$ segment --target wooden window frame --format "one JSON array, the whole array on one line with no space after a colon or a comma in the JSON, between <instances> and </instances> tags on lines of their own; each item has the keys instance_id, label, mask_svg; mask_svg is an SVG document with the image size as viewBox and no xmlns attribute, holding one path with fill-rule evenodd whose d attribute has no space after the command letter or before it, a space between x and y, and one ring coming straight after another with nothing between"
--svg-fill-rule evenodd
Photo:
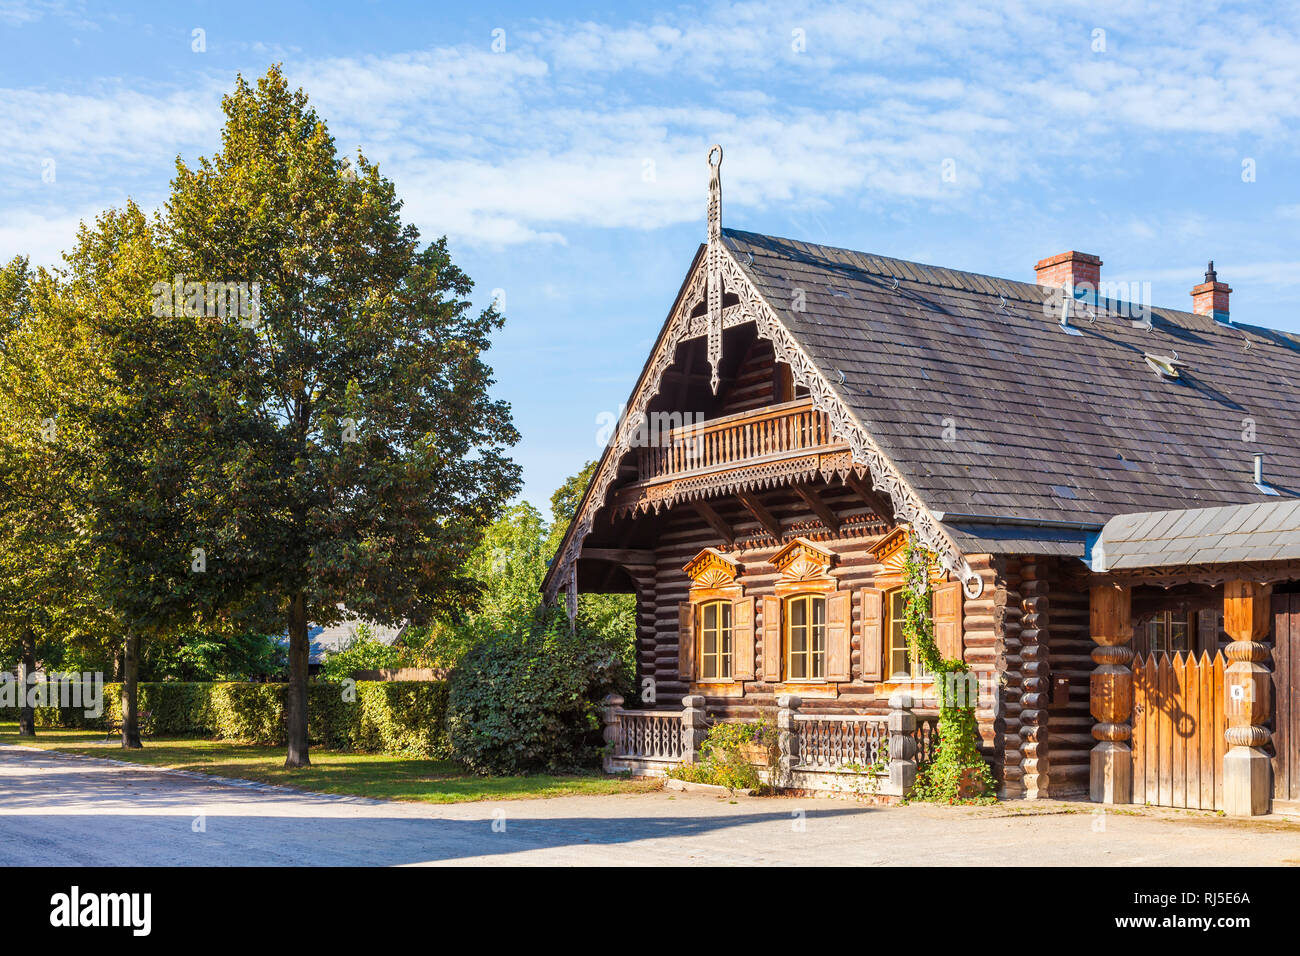
<instances>
[{"instance_id":1,"label":"wooden window frame","mask_svg":"<svg viewBox=\"0 0 1300 956\"><path fill-rule=\"evenodd\" d=\"M895 619L893 613L894 598L905 593L905 586L896 586L885 591L883 601L885 635L884 644L884 656L881 673L884 681L898 684L933 683L934 675L924 670L924 664L920 661L918 650L909 646L903 633L902 617L898 619L897 633L909 660L909 666L916 670L903 673L893 670L893 660L895 652Z\"/></svg>"},{"instance_id":2,"label":"wooden window frame","mask_svg":"<svg viewBox=\"0 0 1300 956\"><path fill-rule=\"evenodd\" d=\"M681 612L685 615L691 631L691 667L689 673L682 673L682 679L688 683L691 692L716 697L743 697L745 683L759 679L755 667L755 601L753 597L745 597L743 586L736 584L718 588L699 588L688 591L688 600L681 605ZM730 605L730 634L731 640L730 671L727 676L703 677L703 607L719 602Z\"/></svg>"},{"instance_id":3,"label":"wooden window frame","mask_svg":"<svg viewBox=\"0 0 1300 956\"><path fill-rule=\"evenodd\" d=\"M895 677L891 672L891 618L890 603L893 593L906 586L903 558L908 531L907 525L900 525L885 535L870 551L880 565L874 577L872 590L880 592L881 614L880 654L879 658L880 678L875 684L875 699L886 699L897 691L904 690L926 693L934 681L934 675ZM964 600L959 583L949 580L949 576L935 562L930 565L928 577L931 589L931 620L937 622L936 605L941 590L956 589L955 631L942 636L936 624L935 638L942 656L964 656L964 640L962 618L964 614ZM945 654L945 636L952 644Z\"/></svg>"},{"instance_id":4,"label":"wooden window frame","mask_svg":"<svg viewBox=\"0 0 1300 956\"><path fill-rule=\"evenodd\" d=\"M1197 611L1190 609L1181 609L1175 608L1155 612L1139 624L1142 630L1141 635L1135 634L1135 651L1146 656L1163 653L1172 656L1180 653L1185 655L1198 653L1202 650ZM1185 629L1185 648L1181 650L1172 649L1171 630L1174 624L1181 624ZM1156 628L1163 628L1165 636L1163 647L1156 647Z\"/></svg>"},{"instance_id":5,"label":"wooden window frame","mask_svg":"<svg viewBox=\"0 0 1300 956\"><path fill-rule=\"evenodd\" d=\"M823 591L801 591L783 597L781 601L782 624L781 631L783 646L783 667L787 681L800 684L824 684L829 682L826 676L827 670L828 615L827 594ZM791 606L798 602L805 602L808 608L808 614L805 625L809 647L801 654L805 659L805 676L795 676L792 630L794 626ZM814 665L819 656L814 649L812 610L814 601L820 601L822 611L821 630L822 644L819 657L821 676L814 676L809 672L818 670Z\"/></svg>"},{"instance_id":6,"label":"wooden window frame","mask_svg":"<svg viewBox=\"0 0 1300 956\"><path fill-rule=\"evenodd\" d=\"M698 636L697 658L699 683L729 683L734 681L734 625L732 617L734 601L727 598L717 597L692 604L696 616L695 629ZM712 629L707 628L705 622L708 608L717 608L717 625ZM715 651L711 654L707 651L707 637L710 632L715 633L717 644ZM707 662L713 658L716 672L712 675L706 674ZM724 627L722 620L724 610L726 621ZM724 653L724 634L726 649Z\"/></svg>"}]
</instances>

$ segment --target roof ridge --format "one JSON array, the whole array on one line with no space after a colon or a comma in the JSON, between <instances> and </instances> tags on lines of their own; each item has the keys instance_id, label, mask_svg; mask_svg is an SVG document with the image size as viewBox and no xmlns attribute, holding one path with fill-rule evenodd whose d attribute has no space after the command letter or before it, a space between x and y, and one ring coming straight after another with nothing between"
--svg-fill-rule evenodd
<instances>
[{"instance_id":1,"label":"roof ridge","mask_svg":"<svg viewBox=\"0 0 1300 956\"><path fill-rule=\"evenodd\" d=\"M786 244L793 248L802 246L844 254L857 258L870 258L910 266L916 275L897 275L874 271L857 264L851 267L866 275L890 276L898 279L938 288L952 288L951 284L939 280L935 273L946 273L988 283L1000 283L1021 288L1025 293L1022 297L1023 301L1038 303L1041 297L1030 294L1048 288L1034 282L920 262L877 253L746 230L724 227L722 231L723 236L744 240L750 237ZM1223 330L1251 331L1269 335L1284 335L1300 342L1300 335L1280 329L1234 320L1231 324L1215 323L1216 327ZM1152 304L1145 307L1156 314L1166 318L1186 318L1201 323L1211 318L1188 310ZM1138 305L1132 301L1098 297L1098 304L1108 312L1126 316L1131 310L1117 307ZM980 285L975 281L971 281L971 285Z\"/></svg>"}]
</instances>

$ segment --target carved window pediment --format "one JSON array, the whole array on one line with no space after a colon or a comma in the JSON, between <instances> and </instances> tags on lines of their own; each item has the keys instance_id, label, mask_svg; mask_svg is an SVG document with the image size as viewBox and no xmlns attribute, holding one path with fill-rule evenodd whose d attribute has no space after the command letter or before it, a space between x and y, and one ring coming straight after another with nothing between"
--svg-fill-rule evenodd
<instances>
[{"instance_id":1,"label":"carved window pediment","mask_svg":"<svg viewBox=\"0 0 1300 956\"><path fill-rule=\"evenodd\" d=\"M709 589L723 588L733 584L741 569L740 565L723 553L712 548L705 548L682 569L691 578L694 588Z\"/></svg>"},{"instance_id":2,"label":"carved window pediment","mask_svg":"<svg viewBox=\"0 0 1300 956\"><path fill-rule=\"evenodd\" d=\"M910 529L908 525L900 525L888 533L869 550L880 565L876 578L877 587L892 586L902 583L905 577L905 555ZM932 561L930 567L930 577L932 582L937 583L945 579L944 573L936 561Z\"/></svg>"},{"instance_id":3,"label":"carved window pediment","mask_svg":"<svg viewBox=\"0 0 1300 956\"><path fill-rule=\"evenodd\" d=\"M769 563L778 569L786 581L800 581L826 578L836 555L805 538L797 537L786 545L770 559Z\"/></svg>"}]
</instances>

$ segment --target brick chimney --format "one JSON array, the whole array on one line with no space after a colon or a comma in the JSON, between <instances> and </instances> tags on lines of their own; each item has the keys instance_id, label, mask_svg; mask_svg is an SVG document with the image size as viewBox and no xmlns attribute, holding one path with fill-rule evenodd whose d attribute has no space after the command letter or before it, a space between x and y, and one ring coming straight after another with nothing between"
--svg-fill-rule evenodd
<instances>
[{"instance_id":1,"label":"brick chimney","mask_svg":"<svg viewBox=\"0 0 1300 956\"><path fill-rule=\"evenodd\" d=\"M1039 261L1035 267L1038 285L1058 288L1079 286L1086 283L1094 292L1099 285L1101 260L1097 256L1076 251L1069 251Z\"/></svg>"},{"instance_id":2,"label":"brick chimney","mask_svg":"<svg viewBox=\"0 0 1300 956\"><path fill-rule=\"evenodd\" d=\"M1194 313L1211 317L1218 322L1229 323L1229 295L1232 289L1225 283L1218 282L1212 259L1208 264L1204 282L1194 287L1191 291Z\"/></svg>"}]
</instances>

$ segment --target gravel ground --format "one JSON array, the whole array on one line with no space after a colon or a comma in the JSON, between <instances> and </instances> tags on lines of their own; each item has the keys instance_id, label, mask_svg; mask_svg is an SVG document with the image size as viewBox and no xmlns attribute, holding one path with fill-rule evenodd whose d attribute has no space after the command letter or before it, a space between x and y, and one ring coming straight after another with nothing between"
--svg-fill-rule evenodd
<instances>
[{"instance_id":1,"label":"gravel ground","mask_svg":"<svg viewBox=\"0 0 1300 956\"><path fill-rule=\"evenodd\" d=\"M784 864L1069 866L1300 865L1300 819L1271 817L1237 823L1202 812L1129 809L1099 813L1093 804L1056 802L965 808L868 806L844 800L779 798L735 799L669 792L433 805L332 796L0 745L0 865L351 865L780 865Z\"/></svg>"}]
</instances>

